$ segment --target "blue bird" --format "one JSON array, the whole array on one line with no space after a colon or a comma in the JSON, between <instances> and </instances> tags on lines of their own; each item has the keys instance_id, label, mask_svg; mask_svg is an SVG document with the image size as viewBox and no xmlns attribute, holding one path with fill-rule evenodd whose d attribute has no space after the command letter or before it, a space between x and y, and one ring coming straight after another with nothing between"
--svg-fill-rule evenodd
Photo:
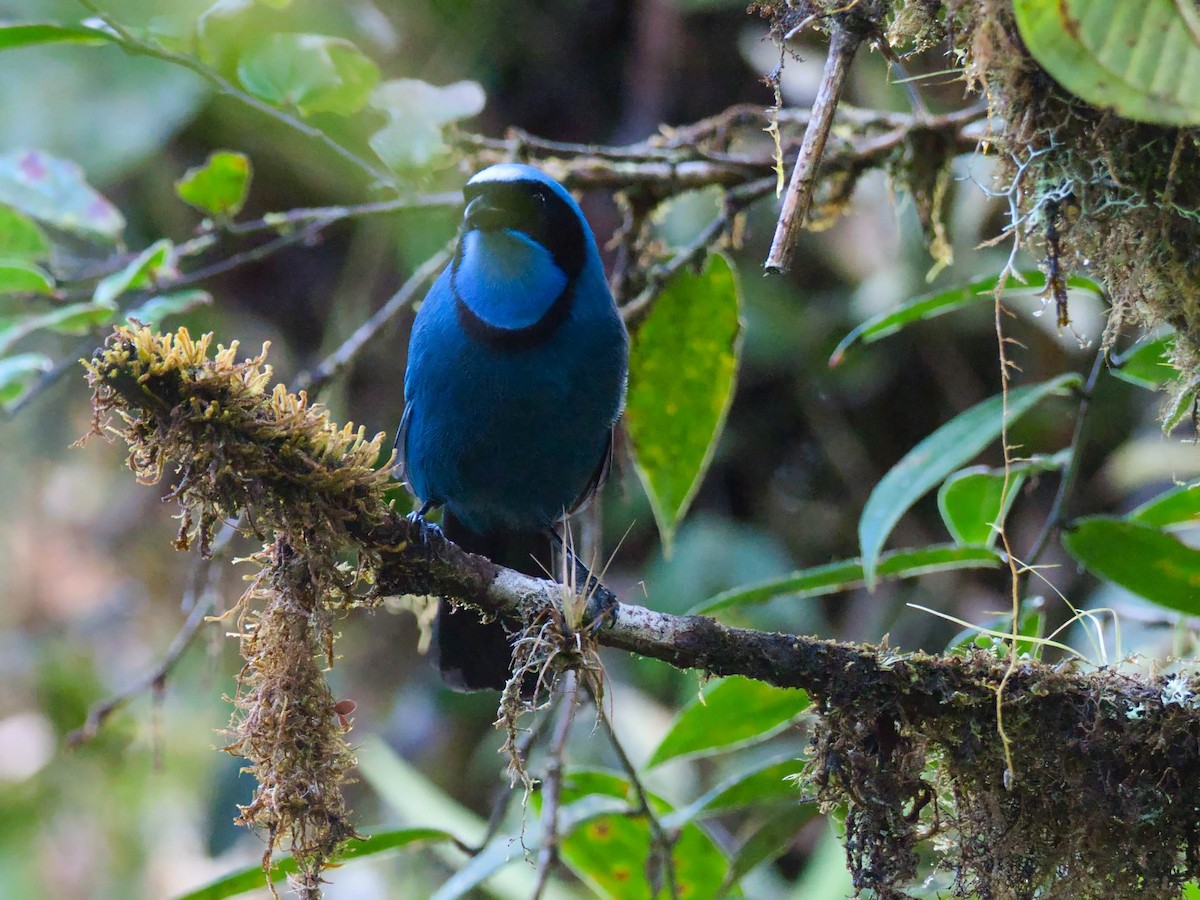
<instances>
[{"instance_id":1,"label":"blue bird","mask_svg":"<svg viewBox=\"0 0 1200 900\"><path fill-rule=\"evenodd\" d=\"M615 424L622 410L628 363L628 336L608 287L594 237L577 203L559 183L531 166L507 163L487 167L469 180L463 190L466 202L455 256L431 288L417 314L411 334L405 382L405 408L396 441L404 477L422 505L420 515L442 506L444 533L462 547L536 576L542 574L530 554L545 558L556 524L591 498L608 472ZM501 622L483 623L469 611L455 611L441 600L436 628L440 670L451 686L468 690L503 687L508 677L512 653Z\"/></svg>"}]
</instances>

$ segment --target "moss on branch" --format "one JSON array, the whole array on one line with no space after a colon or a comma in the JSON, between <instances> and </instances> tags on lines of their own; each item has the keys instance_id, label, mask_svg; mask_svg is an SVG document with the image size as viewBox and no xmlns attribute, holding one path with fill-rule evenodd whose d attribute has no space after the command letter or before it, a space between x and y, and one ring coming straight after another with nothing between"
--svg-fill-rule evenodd
<instances>
[{"instance_id":1,"label":"moss on branch","mask_svg":"<svg viewBox=\"0 0 1200 900\"><path fill-rule=\"evenodd\" d=\"M602 644L719 675L739 674L813 693L820 714L808 779L821 803L846 810L847 842L856 887L899 898L916 874L918 847L930 847L960 893L989 897L1118 897L1173 896L1200 871L1200 700L1195 682L1182 676L1152 678L1027 661L1017 668L1004 687L1004 720L1015 762L1015 780L1005 785L1005 752L996 727L996 700L1007 662L986 651L942 657L733 628L706 617L679 617L623 603L596 636ZM499 567L411 524L386 502L390 471L371 467L382 445L331 423L326 413L279 388L267 391L270 374L262 356L238 362L232 347L208 358L209 340L119 328L88 366L98 420L130 443L130 465L144 482L160 478L173 460L171 497L201 533L214 516L240 516L273 533L258 560L262 570L240 606L245 659L230 748L248 758L261 786L243 819L290 843L313 879L353 830L339 788L352 759L318 660L332 661L332 618L390 595L440 595L490 613L531 620L562 601L562 586Z\"/></svg>"}]
</instances>

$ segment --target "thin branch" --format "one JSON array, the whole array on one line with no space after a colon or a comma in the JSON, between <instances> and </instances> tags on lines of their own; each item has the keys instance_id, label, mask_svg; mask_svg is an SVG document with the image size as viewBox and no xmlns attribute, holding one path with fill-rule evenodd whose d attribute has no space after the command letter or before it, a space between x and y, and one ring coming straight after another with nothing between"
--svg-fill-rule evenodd
<instances>
[{"instance_id":1,"label":"thin branch","mask_svg":"<svg viewBox=\"0 0 1200 900\"><path fill-rule=\"evenodd\" d=\"M215 605L217 597L215 583L221 571L214 563L228 547L237 532L236 524L227 523L212 545L212 556L198 559L190 588L182 603L189 611L186 619L157 666L120 692L91 706L88 711L84 724L67 735L66 742L69 747L75 747L94 739L109 717L146 692L153 692L158 698L165 689L167 680L196 637Z\"/></svg>"},{"instance_id":2,"label":"thin branch","mask_svg":"<svg viewBox=\"0 0 1200 900\"><path fill-rule=\"evenodd\" d=\"M657 886L659 879L653 876L659 872L664 877L669 896L674 900L679 897L673 853L678 834L668 834L651 807L649 796L642 783L635 766L628 756L613 727L611 720L604 709L602 698L598 697L591 686L587 685L588 692L597 710L597 716L634 790L638 803L633 815L644 817L652 836L652 848L657 854L657 859L652 855L647 861L647 868L654 864L657 869L647 872L649 882L655 886L654 893L657 897Z\"/></svg>"},{"instance_id":3,"label":"thin branch","mask_svg":"<svg viewBox=\"0 0 1200 900\"><path fill-rule=\"evenodd\" d=\"M860 33L835 19L831 30L829 50L820 86L812 107L812 112L788 186L765 268L768 272L781 273L788 271L794 254L797 235L803 224L810 205L817 172L850 64L862 40Z\"/></svg>"},{"instance_id":4,"label":"thin branch","mask_svg":"<svg viewBox=\"0 0 1200 900\"><path fill-rule=\"evenodd\" d=\"M669 279L682 269L700 264L712 246L730 226L736 216L756 200L770 192L775 183L774 175L741 186L727 192L722 212L707 225L694 240L683 248L668 261L649 270L646 276L646 284L642 291L621 309L623 319L631 329L643 320Z\"/></svg>"},{"instance_id":5,"label":"thin branch","mask_svg":"<svg viewBox=\"0 0 1200 900\"><path fill-rule=\"evenodd\" d=\"M538 900L542 897L559 854L559 841L558 824L562 782L565 769L565 758L567 742L578 705L578 682L574 672L568 670L562 677L559 688L559 716L549 750L547 772L543 781L542 804L543 839L538 854L535 885L531 893L532 900Z\"/></svg>"},{"instance_id":6,"label":"thin branch","mask_svg":"<svg viewBox=\"0 0 1200 900\"><path fill-rule=\"evenodd\" d=\"M1030 568L1035 564L1053 536L1064 523L1064 512L1074 486L1079 471L1084 425L1091 403L1092 396L1107 354L1106 349L1102 347L1097 353L1087 379L1079 392L1080 399L1073 432L1068 448L1068 460L1049 510L1042 527L1022 561L1024 568Z\"/></svg>"},{"instance_id":7,"label":"thin branch","mask_svg":"<svg viewBox=\"0 0 1200 900\"><path fill-rule=\"evenodd\" d=\"M98 17L115 37L117 44L130 53L160 60L189 70L205 80L219 92L235 99L256 111L319 144L366 175L373 183L394 189L398 187L395 175L374 165L333 139L323 131L241 89L197 59L168 50L156 44L140 39L102 10L91 0L78 0L82 5Z\"/></svg>"},{"instance_id":8,"label":"thin branch","mask_svg":"<svg viewBox=\"0 0 1200 900\"><path fill-rule=\"evenodd\" d=\"M444 267L451 255L454 240L421 264L385 304L355 330L339 347L312 370L300 373L295 380L296 390L306 390L313 396L350 364L366 344L401 311L411 304L425 284Z\"/></svg>"},{"instance_id":9,"label":"thin branch","mask_svg":"<svg viewBox=\"0 0 1200 900\"><path fill-rule=\"evenodd\" d=\"M461 205L463 199L461 191L445 191L445 192L404 196L382 201L336 206L299 208L281 212L269 213L260 218L241 222L232 222L213 227L212 233L222 232L234 235L241 235L270 230L279 231L298 225L310 223L320 223L323 227L345 219L382 215L412 209L431 208Z\"/></svg>"}]
</instances>

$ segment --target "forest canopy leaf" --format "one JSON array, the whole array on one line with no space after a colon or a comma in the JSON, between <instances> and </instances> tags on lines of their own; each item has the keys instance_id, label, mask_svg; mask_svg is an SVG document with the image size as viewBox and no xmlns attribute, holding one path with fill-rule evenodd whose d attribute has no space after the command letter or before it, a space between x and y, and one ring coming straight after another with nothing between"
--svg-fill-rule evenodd
<instances>
[{"instance_id":1,"label":"forest canopy leaf","mask_svg":"<svg viewBox=\"0 0 1200 900\"><path fill-rule=\"evenodd\" d=\"M722 680L705 690L702 697L695 697L677 716L669 731L649 759L647 766L652 767L681 756L709 755L764 740L777 733L808 707L810 700L805 691L778 688L746 677L734 676Z\"/></svg>"},{"instance_id":2,"label":"forest canopy leaf","mask_svg":"<svg viewBox=\"0 0 1200 900\"><path fill-rule=\"evenodd\" d=\"M36 353L24 353L8 357L0 357L0 406L4 406L18 399L32 380L42 373L53 369L53 362L46 354Z\"/></svg>"},{"instance_id":3,"label":"forest canopy leaf","mask_svg":"<svg viewBox=\"0 0 1200 900\"><path fill-rule=\"evenodd\" d=\"M164 273L173 273L173 243L167 239L161 239L148 247L121 269L98 282L93 293L93 302L103 306L114 306L117 298L128 291L144 287L153 283Z\"/></svg>"},{"instance_id":4,"label":"forest canopy leaf","mask_svg":"<svg viewBox=\"0 0 1200 900\"><path fill-rule=\"evenodd\" d=\"M1200 521L1200 480L1184 485L1177 485L1140 505L1128 514L1127 519L1160 528L1168 528Z\"/></svg>"},{"instance_id":5,"label":"forest canopy leaf","mask_svg":"<svg viewBox=\"0 0 1200 900\"><path fill-rule=\"evenodd\" d=\"M646 489L665 548L669 551L674 533L698 489L714 452L732 397L741 344L740 297L733 269L724 257L714 253L700 274L681 270L668 283L649 314L632 336L629 369L629 384L625 419L635 454L637 471Z\"/></svg>"},{"instance_id":6,"label":"forest canopy leaf","mask_svg":"<svg viewBox=\"0 0 1200 900\"><path fill-rule=\"evenodd\" d=\"M1011 472L1007 478L1002 470L996 471L982 466L956 471L944 481L938 493L938 504L944 523L957 544L993 546L998 536L996 524L1003 522L1026 478L1025 473L1020 471Z\"/></svg>"},{"instance_id":7,"label":"forest canopy leaf","mask_svg":"<svg viewBox=\"0 0 1200 900\"><path fill-rule=\"evenodd\" d=\"M1031 270L1013 276L988 276L963 284L917 297L892 310L887 310L869 318L849 332L837 345L831 355L829 365L833 368L841 363L847 350L857 343L869 344L895 333L910 324L935 318L984 300L992 301L1000 277L1006 278L1006 293L1045 290L1047 277L1041 271ZM1067 283L1068 289L1082 290L1098 295L1103 295L1099 285L1087 278L1072 276Z\"/></svg>"},{"instance_id":8,"label":"forest canopy leaf","mask_svg":"<svg viewBox=\"0 0 1200 900\"><path fill-rule=\"evenodd\" d=\"M1125 118L1169 125L1200 125L1200 93L1195 89L1200 80L1200 11L1191 0L1141 0L1132 4L1126 0L1014 0L1013 9L1020 34L1033 57L1065 88L1091 105L1112 109Z\"/></svg>"},{"instance_id":9,"label":"forest canopy leaf","mask_svg":"<svg viewBox=\"0 0 1200 900\"><path fill-rule=\"evenodd\" d=\"M450 150L443 137L443 128L450 123L477 115L484 107L486 99L482 86L472 81L460 81L444 86L438 86L414 79L394 79L380 84L371 94L370 105L387 116L388 123L369 138L369 145L389 168L400 171L423 167Z\"/></svg>"},{"instance_id":10,"label":"forest canopy leaf","mask_svg":"<svg viewBox=\"0 0 1200 900\"><path fill-rule=\"evenodd\" d=\"M862 587L865 583L862 559L857 558L831 562L791 573L780 578L726 591L702 602L689 610L689 614L710 614L719 610L761 603L784 596L796 599L815 597ZM939 572L973 568L994 568L1002 561L996 552L984 546L962 546L942 544L919 548L891 551L880 556L876 570L876 578L883 579L912 577Z\"/></svg>"},{"instance_id":11,"label":"forest canopy leaf","mask_svg":"<svg viewBox=\"0 0 1200 900\"><path fill-rule=\"evenodd\" d=\"M339 862L374 855L420 843L443 843L456 841L454 836L443 830L431 828L404 828L367 835L363 841L351 841L338 859ZM262 890L264 883L264 874L261 865L256 864L238 870L178 897L177 900L221 900L254 890ZM288 856L280 859L270 872L270 880L276 884L299 870L294 858Z\"/></svg>"},{"instance_id":12,"label":"forest canopy leaf","mask_svg":"<svg viewBox=\"0 0 1200 900\"><path fill-rule=\"evenodd\" d=\"M52 43L101 44L111 42L112 36L103 31L83 26L68 26L52 23L0 23L0 50Z\"/></svg>"},{"instance_id":13,"label":"forest canopy leaf","mask_svg":"<svg viewBox=\"0 0 1200 900\"><path fill-rule=\"evenodd\" d=\"M54 279L48 272L35 264L17 259L8 259L0 258L0 294L24 293L50 295L54 289Z\"/></svg>"},{"instance_id":14,"label":"forest canopy leaf","mask_svg":"<svg viewBox=\"0 0 1200 900\"><path fill-rule=\"evenodd\" d=\"M88 184L81 168L74 162L52 156L39 150L12 150L0 155L0 202L44 224L94 240L113 243L119 239L125 227L124 217L116 207Z\"/></svg>"},{"instance_id":15,"label":"forest canopy leaf","mask_svg":"<svg viewBox=\"0 0 1200 900\"><path fill-rule=\"evenodd\" d=\"M1004 396L996 395L977 404L943 425L916 445L876 484L867 501L859 522L859 535L866 583L873 588L878 576L877 569L880 553L891 531L911 506L954 471L969 461L1000 436L1003 426ZM1082 384L1079 374L1067 373L1051 380L1010 390L1007 396L1007 416L1010 425L1045 398Z\"/></svg>"},{"instance_id":16,"label":"forest canopy leaf","mask_svg":"<svg viewBox=\"0 0 1200 900\"><path fill-rule=\"evenodd\" d=\"M185 202L201 211L218 218L226 218L237 214L245 202L251 177L251 167L249 159L245 154L231 151L217 151L210 154L204 165L190 168L175 184L176 193Z\"/></svg>"},{"instance_id":17,"label":"forest canopy leaf","mask_svg":"<svg viewBox=\"0 0 1200 900\"><path fill-rule=\"evenodd\" d=\"M1125 352L1112 360L1111 372L1115 377L1140 387L1156 390L1178 374L1170 362L1169 355L1173 345L1174 335L1167 335L1154 338L1145 338L1137 342Z\"/></svg>"},{"instance_id":18,"label":"forest canopy leaf","mask_svg":"<svg viewBox=\"0 0 1200 900\"><path fill-rule=\"evenodd\" d=\"M30 263L45 260L50 254L50 241L34 220L14 209L0 205L0 260L18 260Z\"/></svg>"},{"instance_id":19,"label":"forest canopy leaf","mask_svg":"<svg viewBox=\"0 0 1200 900\"><path fill-rule=\"evenodd\" d=\"M323 112L345 115L353 114L364 107L379 78L378 67L351 42L343 39L315 34L278 33L265 36L251 45L239 60L237 71L242 85L259 99L280 107L294 108L305 116Z\"/></svg>"},{"instance_id":20,"label":"forest canopy leaf","mask_svg":"<svg viewBox=\"0 0 1200 900\"><path fill-rule=\"evenodd\" d=\"M1064 533L1062 540L1069 553L1091 573L1127 589L1163 607L1189 615L1200 615L1200 551L1187 546L1175 537L1158 528L1141 522L1098 516L1080 520Z\"/></svg>"}]
</instances>

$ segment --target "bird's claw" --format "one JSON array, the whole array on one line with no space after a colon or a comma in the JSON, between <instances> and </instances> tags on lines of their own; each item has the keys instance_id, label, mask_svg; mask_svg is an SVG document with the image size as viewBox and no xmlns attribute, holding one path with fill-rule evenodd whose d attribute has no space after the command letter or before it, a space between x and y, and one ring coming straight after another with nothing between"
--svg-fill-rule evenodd
<instances>
[{"instance_id":1,"label":"bird's claw","mask_svg":"<svg viewBox=\"0 0 1200 900\"><path fill-rule=\"evenodd\" d=\"M583 619L585 627L593 630L612 625L615 619L615 612L620 603L616 595L593 577L590 577L587 583L586 596Z\"/></svg>"},{"instance_id":2,"label":"bird's claw","mask_svg":"<svg viewBox=\"0 0 1200 900\"><path fill-rule=\"evenodd\" d=\"M446 541L445 534L439 525L428 521L420 511L412 511L405 517L412 527L410 531L410 536L425 552L427 556L431 556L436 543Z\"/></svg>"}]
</instances>

